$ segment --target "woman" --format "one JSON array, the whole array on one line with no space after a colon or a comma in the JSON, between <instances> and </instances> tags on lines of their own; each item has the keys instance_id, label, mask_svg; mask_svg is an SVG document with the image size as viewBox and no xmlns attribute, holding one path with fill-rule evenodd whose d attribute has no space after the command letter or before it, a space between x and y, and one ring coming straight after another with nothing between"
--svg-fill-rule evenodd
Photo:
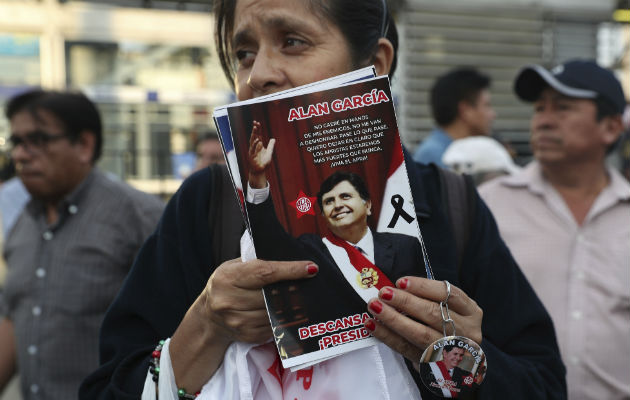
<instances>
[{"instance_id":1,"label":"woman","mask_svg":"<svg viewBox=\"0 0 630 400\"><path fill-rule=\"evenodd\" d=\"M229 261L216 266L208 244L213 242L208 226L209 174L207 169L190 177L170 202L154 235L146 242L124 286L104 321L101 339L101 367L82 385L81 398L137 398L147 377L150 355L158 341L170 337L168 353L176 386L194 394L215 376L231 343L263 343L273 337L260 288L267 283L290 279L313 279L319 267L309 262ZM564 373L549 317L509 254L485 205L478 198L471 236L460 276L456 273L452 234L448 231L435 168L419 165L407 165L420 224L437 279L447 279L465 290L453 287L449 305L458 333L480 343L487 355L489 370L479 394L485 398L565 398ZM234 85L238 100L253 98L337 75L367 65L374 65L378 74L393 74L396 66L397 36L395 24L381 0L233 0L215 0L217 46L225 73ZM425 347L443 336L439 303L446 295L444 282L414 277L399 279L396 288L381 291L379 298L369 302L366 309L377 318L365 322L373 335L392 349L391 355L402 354L408 360L406 373L415 380L424 400L433 397L418 380L417 363ZM172 393L159 392L160 398L171 398ZM396 388L389 388L391 398L397 398ZM166 371L161 371L158 380L163 381Z\"/></svg>"}]
</instances>

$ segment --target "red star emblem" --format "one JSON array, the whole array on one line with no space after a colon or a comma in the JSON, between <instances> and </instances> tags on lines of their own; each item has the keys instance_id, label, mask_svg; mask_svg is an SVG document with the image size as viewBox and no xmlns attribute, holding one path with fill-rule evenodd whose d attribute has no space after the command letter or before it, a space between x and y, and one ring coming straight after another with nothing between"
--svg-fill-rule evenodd
<instances>
[{"instance_id":1,"label":"red star emblem","mask_svg":"<svg viewBox=\"0 0 630 400\"><path fill-rule=\"evenodd\" d=\"M297 210L297 218L301 218L303 215L307 214L315 216L314 205L316 201L316 197L310 197L305 194L300 189L297 199L289 203L293 207Z\"/></svg>"}]
</instances>

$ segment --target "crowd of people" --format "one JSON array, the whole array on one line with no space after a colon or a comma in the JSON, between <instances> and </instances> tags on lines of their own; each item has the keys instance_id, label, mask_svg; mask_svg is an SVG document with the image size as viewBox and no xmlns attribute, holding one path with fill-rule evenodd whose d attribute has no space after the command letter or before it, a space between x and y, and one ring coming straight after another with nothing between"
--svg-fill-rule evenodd
<instances>
[{"instance_id":1,"label":"crowd of people","mask_svg":"<svg viewBox=\"0 0 630 400\"><path fill-rule=\"evenodd\" d=\"M570 60L552 69L526 64L513 79L515 96L533 105L530 128L533 159L525 167L516 166L508 149L490 136L496 114L491 106L491 77L473 68L457 68L439 77L429 93L435 128L413 153L403 150L417 218L436 279L428 279L419 243L372 231L366 225L372 201L359 176L333 173L322 185L317 200L330 232L375 266L381 264L378 246L383 241L395 249L395 273L382 267L393 283L364 298L346 300L333 281L336 261L327 242L318 237L289 238L276 221L265 174L274 150L251 139L248 202L260 228L255 233L265 244L256 258L243 261L249 238L235 197L226 201L218 189L219 174L227 175L217 137L198 142L199 166L166 204L104 173L96 165L103 147L102 122L96 105L80 92L31 90L10 99L5 109L16 176L0 186L1 241L6 269L0 300L0 391L19 373L23 399L247 399L306 398L431 399L442 397L494 399L630 399L630 382L624 374L630 357L630 183L605 161L621 138L626 98L616 76L593 61ZM395 75L399 50L396 24L384 0L347 1L215 0L215 39L221 65L239 100L255 98L373 65L378 75ZM343 311L347 301L359 304L369 316L363 326L378 342L374 351L362 348L309 367L308 385L301 370L281 369L261 289L268 284L307 280L320 307ZM483 375L461 369L464 349L451 345L439 350L441 358L426 365L419 362L426 348L445 336L443 304L458 335L480 345L484 353ZM461 261L446 199L464 196L471 206ZM448 169L472 175L480 191L450 192L440 176ZM422 382L429 375L434 387Z\"/></svg>"}]
</instances>

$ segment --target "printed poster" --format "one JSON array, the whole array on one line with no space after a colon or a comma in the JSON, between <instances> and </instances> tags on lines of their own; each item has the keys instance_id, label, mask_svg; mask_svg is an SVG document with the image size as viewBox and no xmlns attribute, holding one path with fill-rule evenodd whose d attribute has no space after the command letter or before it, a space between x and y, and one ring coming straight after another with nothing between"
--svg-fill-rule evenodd
<instances>
[{"instance_id":1,"label":"printed poster","mask_svg":"<svg viewBox=\"0 0 630 400\"><path fill-rule=\"evenodd\" d=\"M425 271L419 239L419 230L407 175L388 78L379 77L328 89L281 98L276 97L227 107L235 164L235 185L245 200L246 216L258 258L270 260L311 260L319 266L319 273L313 278L270 285L264 289L266 303L283 368L297 368L376 343L362 324L368 317L366 302L376 296L381 287L391 285L402 275L420 275Z\"/></svg>"}]
</instances>

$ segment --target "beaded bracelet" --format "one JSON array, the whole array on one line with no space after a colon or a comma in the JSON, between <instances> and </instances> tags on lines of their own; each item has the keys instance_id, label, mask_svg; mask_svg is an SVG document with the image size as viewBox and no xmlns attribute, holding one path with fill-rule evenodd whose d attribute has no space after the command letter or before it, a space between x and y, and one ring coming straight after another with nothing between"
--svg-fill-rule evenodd
<instances>
[{"instance_id":1,"label":"beaded bracelet","mask_svg":"<svg viewBox=\"0 0 630 400\"><path fill-rule=\"evenodd\" d=\"M149 365L149 370L152 376L153 381L157 383L159 378L160 368L159 366L162 349L165 342L164 340L160 340L154 351L153 351L151 355L151 359ZM177 392L179 399L195 399L199 394L199 392L193 395L186 392L184 388L179 388Z\"/></svg>"}]
</instances>

